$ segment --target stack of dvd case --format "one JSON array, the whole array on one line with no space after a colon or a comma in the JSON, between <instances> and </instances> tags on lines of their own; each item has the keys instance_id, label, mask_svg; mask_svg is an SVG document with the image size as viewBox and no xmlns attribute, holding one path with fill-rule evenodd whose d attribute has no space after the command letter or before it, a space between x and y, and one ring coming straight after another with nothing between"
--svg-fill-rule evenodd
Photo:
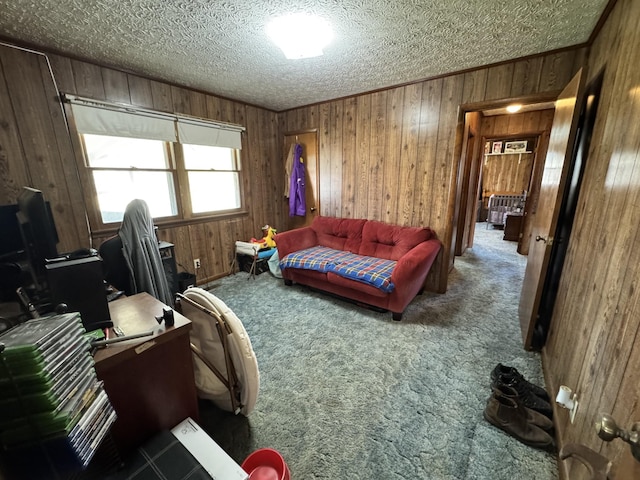
<instances>
[{"instance_id":1,"label":"stack of dvd case","mask_svg":"<svg viewBox=\"0 0 640 480\"><path fill-rule=\"evenodd\" d=\"M34 456L45 455L47 465L60 472L85 468L115 420L116 416L101 382L97 379L90 347L79 313L69 313L30 320L0 335L0 345L4 346L0 363L0 440L8 457L27 466L34 463Z\"/></svg>"}]
</instances>

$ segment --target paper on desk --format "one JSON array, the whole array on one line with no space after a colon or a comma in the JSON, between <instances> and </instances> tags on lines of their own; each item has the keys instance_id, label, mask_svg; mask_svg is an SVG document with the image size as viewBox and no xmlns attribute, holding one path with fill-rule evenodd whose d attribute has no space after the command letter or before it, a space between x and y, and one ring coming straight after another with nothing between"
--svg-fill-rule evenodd
<instances>
[{"instance_id":1,"label":"paper on desk","mask_svg":"<svg viewBox=\"0 0 640 480\"><path fill-rule=\"evenodd\" d=\"M171 430L172 433L204 468L214 480L248 480L249 476L214 440L210 438L206 432L189 417Z\"/></svg>"}]
</instances>

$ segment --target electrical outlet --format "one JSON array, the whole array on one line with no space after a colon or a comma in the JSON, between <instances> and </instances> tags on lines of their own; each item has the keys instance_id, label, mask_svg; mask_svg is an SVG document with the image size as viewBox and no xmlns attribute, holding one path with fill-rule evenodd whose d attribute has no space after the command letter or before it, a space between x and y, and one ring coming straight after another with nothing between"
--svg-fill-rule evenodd
<instances>
[{"instance_id":1,"label":"electrical outlet","mask_svg":"<svg viewBox=\"0 0 640 480\"><path fill-rule=\"evenodd\" d=\"M198 258L196 259L194 259L194 267L196 270L201 268L201 266L200 259Z\"/></svg>"}]
</instances>

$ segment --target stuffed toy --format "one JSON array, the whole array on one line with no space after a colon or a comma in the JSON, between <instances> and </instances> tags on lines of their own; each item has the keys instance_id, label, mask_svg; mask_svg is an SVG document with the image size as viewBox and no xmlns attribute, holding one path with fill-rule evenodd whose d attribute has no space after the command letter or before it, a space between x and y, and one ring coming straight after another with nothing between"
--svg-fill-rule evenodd
<instances>
[{"instance_id":1,"label":"stuffed toy","mask_svg":"<svg viewBox=\"0 0 640 480\"><path fill-rule=\"evenodd\" d=\"M276 229L272 228L268 224L262 227L263 237L262 239L258 239L252 238L251 243L259 244L260 249L268 249L276 247L276 243L274 238L276 233L277 233Z\"/></svg>"}]
</instances>

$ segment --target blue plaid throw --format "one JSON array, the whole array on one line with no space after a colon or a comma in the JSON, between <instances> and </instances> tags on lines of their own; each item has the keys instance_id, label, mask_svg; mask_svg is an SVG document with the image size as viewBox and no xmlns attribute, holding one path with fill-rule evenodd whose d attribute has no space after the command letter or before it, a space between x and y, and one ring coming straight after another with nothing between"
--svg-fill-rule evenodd
<instances>
[{"instance_id":1,"label":"blue plaid throw","mask_svg":"<svg viewBox=\"0 0 640 480\"><path fill-rule=\"evenodd\" d=\"M290 253L280 260L280 269L295 268L313 270L325 273L332 270L333 266L349 256L355 256L350 252L332 249L327 247L319 246L315 246L310 248Z\"/></svg>"},{"instance_id":2,"label":"blue plaid throw","mask_svg":"<svg viewBox=\"0 0 640 480\"><path fill-rule=\"evenodd\" d=\"M397 262L395 261L365 256L356 255L351 258L346 259L344 262L333 266L332 271L340 276L365 283L373 286L387 293L393 292L395 286L391 280L391 276Z\"/></svg>"},{"instance_id":3,"label":"blue plaid throw","mask_svg":"<svg viewBox=\"0 0 640 480\"><path fill-rule=\"evenodd\" d=\"M280 262L280 269L295 268L319 271L323 273L332 272L343 277L371 285L387 293L393 292L395 286L391 280L391 276L397 262L391 260L359 255L349 252L321 246L317 246L288 254Z\"/></svg>"}]
</instances>

